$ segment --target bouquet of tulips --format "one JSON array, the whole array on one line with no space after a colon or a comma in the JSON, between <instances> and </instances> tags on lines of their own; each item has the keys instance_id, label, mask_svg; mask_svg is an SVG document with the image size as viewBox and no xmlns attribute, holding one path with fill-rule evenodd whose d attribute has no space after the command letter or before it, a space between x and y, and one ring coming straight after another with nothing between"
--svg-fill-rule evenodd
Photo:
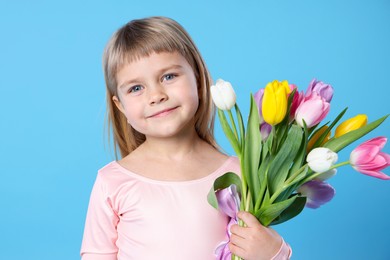
<instances>
[{"instance_id":1,"label":"bouquet of tulips","mask_svg":"<svg viewBox=\"0 0 390 260\"><path fill-rule=\"evenodd\" d=\"M236 102L236 95L230 83L219 79L211 88L212 98L218 109L218 114L222 128L237 156L240 162L241 174L240 178L236 173L229 172L216 179L208 197L209 204L231 216L231 221L244 225L236 216L238 210L250 211L264 226L280 224L298 215L305 207L316 208L331 200L336 192L325 180L336 174L336 168L349 164L357 171L370 176L386 180L390 177L380 171L390 165L390 155L380 151L388 140L384 137L378 137L367 141L356 147L351 153L348 161L336 164L338 152L374 129L386 119L388 115L367 124L367 115L358 115L339 124L340 120L346 111L345 108L332 122L322 123L329 111L333 92L332 86L313 79L306 92L299 92L296 86L285 81L274 81L267 84L265 88L250 96L250 104L249 117L245 128L242 115ZM218 259L226 259L231 256L226 243L217 248ZM334 135L330 134L335 127ZM239 259L233 255L231 259Z\"/></svg>"}]
</instances>

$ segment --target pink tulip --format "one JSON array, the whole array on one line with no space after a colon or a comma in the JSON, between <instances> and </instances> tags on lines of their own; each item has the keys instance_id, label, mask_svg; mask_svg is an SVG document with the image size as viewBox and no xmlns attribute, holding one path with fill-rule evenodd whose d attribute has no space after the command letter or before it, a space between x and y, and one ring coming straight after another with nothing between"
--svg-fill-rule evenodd
<instances>
[{"instance_id":1,"label":"pink tulip","mask_svg":"<svg viewBox=\"0 0 390 260\"><path fill-rule=\"evenodd\" d=\"M290 109L290 118L291 120L294 119L295 115L295 113L298 107L303 100L305 95L303 91L299 92L298 91L297 86L293 84L288 85L290 86L291 91L294 91L292 90L296 89L296 91L294 94Z\"/></svg>"},{"instance_id":2,"label":"pink tulip","mask_svg":"<svg viewBox=\"0 0 390 260\"><path fill-rule=\"evenodd\" d=\"M328 113L330 109L330 104L316 92L314 92L309 96L304 98L304 99L297 109L295 115L295 119L298 125L303 126L303 119L309 129L319 123L325 118Z\"/></svg>"},{"instance_id":3,"label":"pink tulip","mask_svg":"<svg viewBox=\"0 0 390 260\"><path fill-rule=\"evenodd\" d=\"M353 168L359 172L374 177L385 180L389 180L390 176L387 175L380 171L390 166L390 155L382 152L381 151L387 141L387 137L376 137L365 142L360 145L351 152L350 157L350 162Z\"/></svg>"}]
</instances>

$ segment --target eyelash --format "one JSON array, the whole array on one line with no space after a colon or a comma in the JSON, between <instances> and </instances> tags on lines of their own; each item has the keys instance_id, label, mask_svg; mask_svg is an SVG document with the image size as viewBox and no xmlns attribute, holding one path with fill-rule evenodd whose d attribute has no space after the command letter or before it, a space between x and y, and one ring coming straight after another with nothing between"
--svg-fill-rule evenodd
<instances>
[{"instance_id":1,"label":"eyelash","mask_svg":"<svg viewBox=\"0 0 390 260\"><path fill-rule=\"evenodd\" d=\"M137 85L130 87L128 91L128 93L132 93L137 92L141 90L142 90L143 87L140 85ZM137 89L138 87L138 91Z\"/></svg>"},{"instance_id":2,"label":"eyelash","mask_svg":"<svg viewBox=\"0 0 390 260\"><path fill-rule=\"evenodd\" d=\"M177 74L172 73L168 73L170 74L167 74L162 77L162 81L167 80L168 80L168 81L173 79L177 77ZM172 77L170 79L166 78L168 77Z\"/></svg>"},{"instance_id":3,"label":"eyelash","mask_svg":"<svg viewBox=\"0 0 390 260\"><path fill-rule=\"evenodd\" d=\"M168 81L172 80L178 76L178 75L174 73L171 73L163 75L162 80L163 81ZM143 89L144 88L140 85L136 85L131 87L130 87L128 91L128 93L134 93L139 91Z\"/></svg>"}]
</instances>

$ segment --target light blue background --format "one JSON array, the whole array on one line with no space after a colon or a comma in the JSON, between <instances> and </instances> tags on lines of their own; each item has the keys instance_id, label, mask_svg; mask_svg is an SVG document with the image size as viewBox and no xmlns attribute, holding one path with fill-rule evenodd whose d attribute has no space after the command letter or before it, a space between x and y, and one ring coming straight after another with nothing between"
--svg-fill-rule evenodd
<instances>
[{"instance_id":1,"label":"light blue background","mask_svg":"<svg viewBox=\"0 0 390 260\"><path fill-rule=\"evenodd\" d=\"M334 85L335 93L328 119L333 119L345 106L350 107L345 118L365 112L371 121L390 112L389 98L390 54L390 0L332 0L290 1L286 0L200 1L74 1L1 1L0 3L0 152L1 172L0 191L0 259L78 259L89 195L98 169L114 158L105 144L104 131L105 96L101 60L102 51L111 34L119 27L131 19L154 15L170 16L180 22L193 37L204 57L214 78L223 78L232 82L237 92L240 108L247 114L249 94L274 79L286 79L304 89L313 77ZM345 166L331 182L338 192L333 201L317 210L307 209L291 222L275 227L293 249L293 259L390 259L390 221L390 183L362 175ZM390 119L368 136L389 135ZM232 152L217 123L216 137L225 150ZM347 159L352 147L340 155L340 161ZM390 152L390 143L383 150Z\"/></svg>"}]
</instances>

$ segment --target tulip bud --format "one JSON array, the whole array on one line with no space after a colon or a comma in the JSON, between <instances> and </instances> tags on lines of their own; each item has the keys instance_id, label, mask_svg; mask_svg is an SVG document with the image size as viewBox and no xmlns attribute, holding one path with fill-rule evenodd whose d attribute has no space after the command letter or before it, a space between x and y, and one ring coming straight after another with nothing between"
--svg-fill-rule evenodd
<instances>
[{"instance_id":1,"label":"tulip bud","mask_svg":"<svg viewBox=\"0 0 390 260\"><path fill-rule=\"evenodd\" d=\"M265 123L260 124L260 130L262 141L265 141L268 137L272 130L272 126L264 122Z\"/></svg>"},{"instance_id":2,"label":"tulip bud","mask_svg":"<svg viewBox=\"0 0 390 260\"><path fill-rule=\"evenodd\" d=\"M385 180L389 180L390 176L387 175L380 171L390 166L390 155L386 153L381 152L381 150L387 142L387 138L383 137L376 137L365 142L360 145L351 152L350 157L350 163L353 168L357 171L370 176L381 179Z\"/></svg>"},{"instance_id":3,"label":"tulip bud","mask_svg":"<svg viewBox=\"0 0 390 260\"><path fill-rule=\"evenodd\" d=\"M333 169L329 170L325 172L324 172L317 176L314 180L324 181L331 178L332 177L336 175L337 171L337 169Z\"/></svg>"},{"instance_id":4,"label":"tulip bud","mask_svg":"<svg viewBox=\"0 0 390 260\"><path fill-rule=\"evenodd\" d=\"M262 105L264 92L264 88L260 88L254 95L254 100L258 108L259 115L260 119L260 123L262 123L264 122L262 112Z\"/></svg>"},{"instance_id":5,"label":"tulip bud","mask_svg":"<svg viewBox=\"0 0 390 260\"><path fill-rule=\"evenodd\" d=\"M298 93L297 86L293 84L288 85L290 86L291 91L294 91L292 90L296 89L296 93L295 91L294 94L291 105L290 110L290 120L293 120L295 116L295 113L300 104L303 100L305 95L304 95L303 91L299 92Z\"/></svg>"},{"instance_id":6,"label":"tulip bud","mask_svg":"<svg viewBox=\"0 0 390 260\"><path fill-rule=\"evenodd\" d=\"M328 128L328 126L324 126L321 128L316 132L313 135L310 139L307 145L307 151L308 151L312 150L313 146L317 141L323 134ZM328 133L319 146L323 146L330 138L330 132L328 132Z\"/></svg>"},{"instance_id":7,"label":"tulip bud","mask_svg":"<svg viewBox=\"0 0 390 260\"><path fill-rule=\"evenodd\" d=\"M330 104L324 99L319 95L314 92L309 96L304 98L304 99L297 109L295 115L295 119L298 125L303 126L303 122L304 120L308 128L310 128L316 125L324 119L328 113L330 109Z\"/></svg>"},{"instance_id":8,"label":"tulip bud","mask_svg":"<svg viewBox=\"0 0 390 260\"><path fill-rule=\"evenodd\" d=\"M320 173L328 171L334 164L338 159L338 155L329 149L324 147L320 147L312 150L307 156L306 160L311 170L315 172Z\"/></svg>"},{"instance_id":9,"label":"tulip bud","mask_svg":"<svg viewBox=\"0 0 390 260\"><path fill-rule=\"evenodd\" d=\"M341 136L347 133L360 128L366 125L367 123L367 116L363 114L360 114L356 116L345 121L338 126L335 131L335 136L336 138Z\"/></svg>"},{"instance_id":10,"label":"tulip bud","mask_svg":"<svg viewBox=\"0 0 390 260\"><path fill-rule=\"evenodd\" d=\"M333 198L335 194L335 190L332 186L325 182L315 180L307 182L298 188L298 192L302 195L307 197L306 205L305 206L309 208L317 208L324 204L328 202Z\"/></svg>"},{"instance_id":11,"label":"tulip bud","mask_svg":"<svg viewBox=\"0 0 390 260\"><path fill-rule=\"evenodd\" d=\"M317 81L316 79L313 79L310 83L306 92L306 96L309 96L314 92L318 94L323 98L325 99L325 101L329 103L331 100L333 96L333 93L334 91L332 86L321 81Z\"/></svg>"},{"instance_id":12,"label":"tulip bud","mask_svg":"<svg viewBox=\"0 0 390 260\"><path fill-rule=\"evenodd\" d=\"M268 83L264 91L262 105L262 112L264 121L271 125L275 125L279 123L283 120L285 116L287 111L287 107L288 95L291 91L287 81L280 82L276 80L275 81Z\"/></svg>"},{"instance_id":13,"label":"tulip bud","mask_svg":"<svg viewBox=\"0 0 390 260\"><path fill-rule=\"evenodd\" d=\"M215 104L219 109L224 110L229 110L235 105L236 101L236 96L233 88L230 82L225 81L221 79L218 79L215 85L212 85L210 89L212 98Z\"/></svg>"}]
</instances>

